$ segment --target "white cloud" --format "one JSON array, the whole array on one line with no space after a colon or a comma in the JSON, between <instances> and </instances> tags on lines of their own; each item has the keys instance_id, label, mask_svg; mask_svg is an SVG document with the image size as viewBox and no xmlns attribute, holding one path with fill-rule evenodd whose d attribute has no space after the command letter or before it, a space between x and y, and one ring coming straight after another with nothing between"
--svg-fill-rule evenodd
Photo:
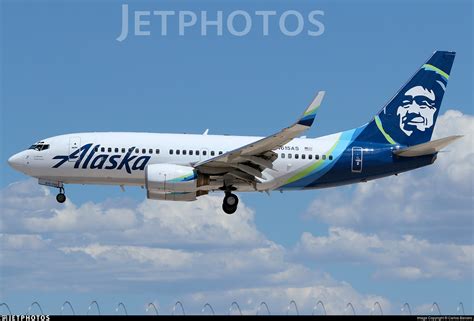
<instances>
[{"instance_id":1,"label":"white cloud","mask_svg":"<svg viewBox=\"0 0 474 321\"><path fill-rule=\"evenodd\" d=\"M27 229L23 225L22 220L27 218L34 217L41 215L49 215L53 209L58 207L57 203L54 198L50 196L50 192L48 188L38 185L35 179L30 179L28 180L16 182L9 185L0 191L0 207L2 211L2 215L0 217L0 232L7 231L10 233L15 232L27 232Z\"/></svg>"},{"instance_id":2,"label":"white cloud","mask_svg":"<svg viewBox=\"0 0 474 321\"><path fill-rule=\"evenodd\" d=\"M137 207L137 214L141 219L141 225L125 231L125 236L129 241L157 244L178 244L191 243L195 246L204 245L209 245L221 247L234 245L245 246L253 246L265 243L265 238L256 228L254 224L254 212L243 203L239 205L239 209L235 215L224 215L221 208L222 200L219 196L204 196L193 202L162 202L146 200Z\"/></svg>"},{"instance_id":3,"label":"white cloud","mask_svg":"<svg viewBox=\"0 0 474 321\"><path fill-rule=\"evenodd\" d=\"M16 234L0 234L0 242L2 250L26 250L24 249L31 250L36 250L41 249L47 246L48 241L43 239L40 235Z\"/></svg>"},{"instance_id":4,"label":"white cloud","mask_svg":"<svg viewBox=\"0 0 474 321\"><path fill-rule=\"evenodd\" d=\"M402 174L338 189L321 190L307 211L306 216L316 218L334 226L344 226L359 230L397 235L410 234L432 240L452 240L466 244L472 244L472 234L474 202L473 195L474 173L474 151L473 147L474 129L474 117L450 110L439 117L435 133L436 138L459 134L466 135L448 147L446 152L440 152L434 165L425 168Z\"/></svg>"},{"instance_id":5,"label":"white cloud","mask_svg":"<svg viewBox=\"0 0 474 321\"><path fill-rule=\"evenodd\" d=\"M135 214L132 210L124 208L104 208L101 204L87 203L83 204L79 208L70 202L68 202L63 209L53 209L50 214L53 214L48 217L32 217L24 219L24 226L29 230L35 232L50 232L93 231L116 230L120 230L132 227L137 224Z\"/></svg>"},{"instance_id":6,"label":"white cloud","mask_svg":"<svg viewBox=\"0 0 474 321\"><path fill-rule=\"evenodd\" d=\"M239 205L238 212L234 215L224 215L221 208L222 198L215 196L204 196L193 202L165 202L145 200L137 205L124 206L119 201L118 205L111 201L99 203L88 202L78 206L69 201L59 206L46 188L38 185L34 178L9 185L1 193L3 214L0 218L0 232L45 233L62 234L61 238L73 238L83 232L76 240L78 242L87 240L96 243L102 241L124 243L136 245L165 244L176 246L187 244L198 246L210 245L220 247L238 245L242 247L265 243L266 239L254 226L254 212L243 203Z\"/></svg>"},{"instance_id":7,"label":"white cloud","mask_svg":"<svg viewBox=\"0 0 474 321\"><path fill-rule=\"evenodd\" d=\"M306 282L306 286L294 287L260 287L237 289L227 291L213 292L211 291L194 293L185 299L189 307L196 311L203 307L203 302L207 301L212 303L214 309L223 313L228 313L230 307L230 303L234 301L238 302L243 314L267 314L266 308L260 303L265 302L269 309L271 314L297 314L294 305L290 305L290 301L294 300L298 308L299 314L324 314L322 306L316 304L320 300L322 301L327 314L343 314L346 312L350 315L350 311L346 311L346 306L350 302L354 307L357 314L370 314L372 310L374 303L378 301L386 312L390 311L392 307L389 301L380 296L366 295L361 294L354 290L349 284L342 282L337 283L329 278L325 279L320 279L316 282L310 278ZM234 314L238 311L233 309Z\"/></svg>"},{"instance_id":8,"label":"white cloud","mask_svg":"<svg viewBox=\"0 0 474 321\"><path fill-rule=\"evenodd\" d=\"M323 300L329 313L340 312L349 301L363 311L376 300L389 304L383 297L361 294L345 282L336 281L326 274L292 261L287 249L266 238L255 226L253 212L241 201L238 213L232 216L222 214L220 197L204 197L193 203L158 202L145 200L135 206L115 206L113 202L74 204L69 201L59 207L45 188L36 185L36 181L30 180L8 186L2 191L3 201L2 206L10 213L16 216L8 216L8 225L11 229L0 234L2 245L2 259L0 266L2 273L2 286L12 291L30 291L36 289L47 291L64 291L70 293L103 291L154 292L156 288L181 298L195 313L200 311L202 300L212 301L213 305L226 305L235 300L246 303L241 305L248 313L254 312L261 300L266 300L275 313L286 313L285 308L292 299L296 300L303 313L311 313L316 298Z\"/></svg>"},{"instance_id":9,"label":"white cloud","mask_svg":"<svg viewBox=\"0 0 474 321\"><path fill-rule=\"evenodd\" d=\"M329 236L314 236L309 233L304 233L295 249L296 255L318 261L348 263L374 266L376 270L374 277L392 277L406 279L440 278L455 279L470 279L474 277L472 269L474 262L474 245L464 245L431 243L426 240L421 240L409 235L404 236L398 239L383 239L376 235L363 234L349 229L333 227L329 229Z\"/></svg>"},{"instance_id":10,"label":"white cloud","mask_svg":"<svg viewBox=\"0 0 474 321\"><path fill-rule=\"evenodd\" d=\"M438 183L442 183L446 182L448 186L453 188L457 192L470 193L472 197L474 182L474 116L468 115L456 110L447 110L444 114L440 116L436 125L433 135L433 139L437 139L453 135L463 135L463 137L446 148L446 152L441 152L435 165L439 178Z\"/></svg>"}]
</instances>

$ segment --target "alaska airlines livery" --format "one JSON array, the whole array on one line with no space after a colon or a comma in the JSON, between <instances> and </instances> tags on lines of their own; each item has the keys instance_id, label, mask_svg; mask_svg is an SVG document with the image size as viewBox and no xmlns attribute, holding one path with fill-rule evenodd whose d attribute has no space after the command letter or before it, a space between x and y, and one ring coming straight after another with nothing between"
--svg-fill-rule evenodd
<instances>
[{"instance_id":1,"label":"alaska airlines livery","mask_svg":"<svg viewBox=\"0 0 474 321\"><path fill-rule=\"evenodd\" d=\"M200 196L219 190L225 193L222 207L225 213L232 214L237 210L238 199L234 192L312 189L330 187L366 181L391 175L432 164L435 160L439 151L460 136L453 136L431 141L432 135L455 56L455 52L437 51L430 58L371 121L357 128L318 138L298 137L312 125L325 93L320 91L299 120L289 127L267 137L207 135L207 131L201 135L117 132L68 134L44 139L34 144L29 148L9 158L8 162L15 169L38 179L38 183L59 189L56 199L61 203L65 202L64 184L106 184L123 186L130 185L145 187L149 199L172 201L194 201Z\"/></svg>"}]
</instances>

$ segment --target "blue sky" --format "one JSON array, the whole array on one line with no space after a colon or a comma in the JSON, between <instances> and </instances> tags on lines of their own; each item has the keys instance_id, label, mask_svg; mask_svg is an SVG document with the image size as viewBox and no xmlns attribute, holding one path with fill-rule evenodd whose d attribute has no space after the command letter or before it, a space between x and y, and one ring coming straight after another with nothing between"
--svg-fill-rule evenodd
<instances>
[{"instance_id":1,"label":"blue sky","mask_svg":"<svg viewBox=\"0 0 474 321\"><path fill-rule=\"evenodd\" d=\"M135 1L129 4L129 10L206 10L211 18L219 9L226 15L235 10L273 10L280 14L287 10L296 10L306 15L313 10L322 10L325 30L321 36L313 37L303 34L290 38L278 31L278 22L270 21L270 36L262 37L260 21L255 19L250 34L237 38L225 31L221 37L210 27L208 36L201 36L197 27L180 37L174 20L170 20L168 36L160 36L160 19L151 18L150 37L130 37L122 42L117 41L121 24L121 2L113 1L64 3L57 1L2 1L1 89L1 159L4 166L1 178L3 223L0 227L5 239L17 234L44 251L44 261L57 260L59 267L91 264L97 272L78 270L55 278L45 272L20 268L3 260L0 298L20 313L39 297L46 311L55 312L66 298L84 310L93 298L102 303L104 312L115 313L116 304L123 300L130 312L143 313L145 301L156 300L168 311L177 298L186 298L197 314L204 302L214 300L222 313L234 299L218 301L235 295L244 300L258 292L251 284L276 272L277 267L248 266L250 277L244 278L237 267L229 273L233 280L213 279L211 283L191 273L180 279L167 270L162 279L147 282L130 281L131 276L149 273L154 270L133 264L136 252L126 251L133 258L124 270L112 268L115 261L101 258L105 246L139 246L145 252L157 246L153 239L136 241L114 234L101 235L89 225L36 230L34 221L21 221L22 215L30 219L31 209L10 200L22 195L39 201L38 209L46 219L57 216L57 205L46 200L53 197L7 166L7 158L39 139L69 132L96 131L128 131L201 133L208 127L211 134L267 135L291 123L307 105L318 90L326 90L327 94L316 123L306 135L314 137L358 126L373 116L418 67L436 50L453 50L457 53L442 111L455 110L438 121L439 133L468 135L465 141L453 149L461 154L396 180L391 178L372 184L317 191L240 195L245 207L236 222L278 259L268 259L292 277L277 283L281 294L291 288L318 287L341 289L340 297L328 295L328 301L344 301L349 296L362 305L373 296L385 300L394 314L405 301L422 310L436 300L444 312L454 312L458 302L463 301L467 311L473 312L472 237L472 157L472 131L473 9L470 1L377 1L259 2L153 2ZM125 194L117 187L67 186L70 215L93 220L118 206L129 210L127 223L117 222L117 230L129 230L130 215L146 217L144 190L129 188ZM219 245L220 237L203 242L184 242L176 230L157 247L183 251L191 255L220 255L223 247L242 254L243 261L252 248L245 240L230 238L228 245ZM343 242L355 238L363 244L375 242L389 256L399 255L397 262L410 261L401 252L420 256L420 262L412 262L395 273L389 260L370 253L338 256L337 251L348 254ZM446 248L447 253L466 253L468 259L450 274L442 265L413 273L413 269L433 260L430 255L437 247ZM223 233L243 232L226 228L227 217L215 217L209 214L212 224ZM414 186L410 178L417 178L416 188L425 187L430 191L417 200L406 189ZM158 205L158 210L165 208L179 215L193 209L174 204ZM3 248L4 258L16 263L23 252ZM98 216L89 216L88 203L100 208ZM405 192L387 197L383 192L393 187ZM263 293L277 284L261 282L258 289ZM212 198L200 205L212 212L214 202ZM102 275L105 279L99 290L91 284ZM309 277L307 282L292 279L300 272ZM314 250L332 246L335 250L327 254ZM287 297L283 294L271 301L281 305ZM17 221L9 221L8 212L21 216ZM71 277L84 285L67 286ZM452 168L457 159L467 159L457 168ZM15 281L23 280L27 288L16 286ZM24 265L36 256L24 255ZM457 191L456 195L449 194L441 186ZM28 272L39 276L34 280L26 276ZM406 213L408 220L396 219ZM199 224L195 231L206 231ZM451 214L446 217L439 208Z\"/></svg>"}]
</instances>

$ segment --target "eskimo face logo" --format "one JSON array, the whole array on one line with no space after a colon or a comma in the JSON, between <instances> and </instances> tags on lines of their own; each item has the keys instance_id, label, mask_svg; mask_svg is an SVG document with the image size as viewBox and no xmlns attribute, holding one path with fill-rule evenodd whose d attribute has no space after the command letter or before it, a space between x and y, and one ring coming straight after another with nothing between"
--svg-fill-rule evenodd
<instances>
[{"instance_id":1,"label":"eskimo face logo","mask_svg":"<svg viewBox=\"0 0 474 321\"><path fill-rule=\"evenodd\" d=\"M435 105L435 94L433 90L426 89L422 86L415 86L406 91L402 99L401 105L397 108L397 114L399 117L399 125L401 130L408 136L409 136L416 130L424 132L427 129L432 127L435 113L437 109Z\"/></svg>"}]
</instances>

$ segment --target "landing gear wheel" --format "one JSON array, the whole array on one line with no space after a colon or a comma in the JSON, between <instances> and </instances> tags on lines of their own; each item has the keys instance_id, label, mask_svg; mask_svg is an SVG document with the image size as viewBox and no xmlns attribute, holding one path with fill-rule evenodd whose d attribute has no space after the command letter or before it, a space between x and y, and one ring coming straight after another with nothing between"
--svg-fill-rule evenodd
<instances>
[{"instance_id":1,"label":"landing gear wheel","mask_svg":"<svg viewBox=\"0 0 474 321\"><path fill-rule=\"evenodd\" d=\"M56 198L57 202L62 203L64 203L66 200L66 196L65 194L60 192L61 193L57 194Z\"/></svg>"},{"instance_id":2,"label":"landing gear wheel","mask_svg":"<svg viewBox=\"0 0 474 321\"><path fill-rule=\"evenodd\" d=\"M227 214L233 214L237 210L238 204L239 201L237 196L234 194L230 193L226 193L225 197L224 198L222 207L224 212Z\"/></svg>"},{"instance_id":3,"label":"landing gear wheel","mask_svg":"<svg viewBox=\"0 0 474 321\"><path fill-rule=\"evenodd\" d=\"M234 214L237 209L237 206L234 206L230 207L224 203L223 202L222 208L225 213L231 215L229 214Z\"/></svg>"}]
</instances>

